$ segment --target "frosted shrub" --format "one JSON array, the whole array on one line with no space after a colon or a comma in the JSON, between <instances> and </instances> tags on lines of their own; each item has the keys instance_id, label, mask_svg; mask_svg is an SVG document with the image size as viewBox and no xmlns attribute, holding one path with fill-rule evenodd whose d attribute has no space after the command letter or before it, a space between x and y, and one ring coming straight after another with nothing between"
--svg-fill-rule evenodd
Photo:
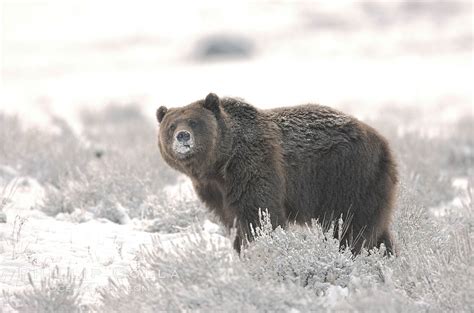
<instances>
[{"instance_id":1,"label":"frosted shrub","mask_svg":"<svg viewBox=\"0 0 474 313\"><path fill-rule=\"evenodd\" d=\"M472 283L474 276L472 269L474 265L474 227L474 217L472 213L474 209L472 199L470 196L462 207L442 218L434 218L430 216L426 208L405 204L400 207L397 216L395 227L399 243L400 255L393 264L393 276L395 285L413 299L427 303L432 308L437 308L442 311L471 311L474 306ZM473 194L471 189L468 194Z\"/></svg>"},{"instance_id":2,"label":"frosted shrub","mask_svg":"<svg viewBox=\"0 0 474 313\"><path fill-rule=\"evenodd\" d=\"M373 263L382 262L382 257L376 252L368 258L366 252L354 259L350 250L340 251L339 241L332 236L333 228L329 229L328 232L324 232L320 224L315 221L310 225L305 227L295 225L286 230L278 228L274 231L267 231L272 226L264 213L262 229L268 229L265 231L257 230L257 236L255 240L244 253L242 260L248 268L251 275L260 280L268 280L276 283L289 281L311 290L317 295L324 295L330 286L349 287L352 278L360 280L365 284L371 285L384 281L380 276L380 270ZM355 278L354 274L359 274L360 277Z\"/></svg>"},{"instance_id":3,"label":"frosted shrub","mask_svg":"<svg viewBox=\"0 0 474 313\"><path fill-rule=\"evenodd\" d=\"M151 175L135 175L133 169L122 169L114 163L107 160L93 160L85 169L76 180L72 181L64 180L62 188L57 189L51 186L48 189L48 197L44 206L44 210L51 213L70 212L77 208L93 211L99 217L111 217L110 220L116 221L113 209L119 204L126 208L126 213L133 217L139 217L139 208L148 195L152 193ZM161 187L157 187L157 194ZM127 165L122 163L123 168Z\"/></svg>"},{"instance_id":4,"label":"frosted shrub","mask_svg":"<svg viewBox=\"0 0 474 313\"><path fill-rule=\"evenodd\" d=\"M64 176L60 177L57 185L51 185L47 186L48 196L42 209L52 216L62 212L70 213L77 209L92 211L96 216L107 218L115 222L123 221L122 214L132 218L136 217L149 218L149 215L144 215L141 209L146 200L150 195L159 194L163 187L175 181L175 175L161 160L156 145L156 131L136 107L130 106L123 107L117 106L109 106L102 111L93 113L83 113L84 140L88 143L89 158L86 164L76 168L74 177ZM122 216L117 219L117 214Z\"/></svg>"},{"instance_id":5,"label":"frosted shrub","mask_svg":"<svg viewBox=\"0 0 474 313\"><path fill-rule=\"evenodd\" d=\"M19 175L31 176L37 179L41 184L48 184L60 189L63 181L68 180L75 179L77 174L85 167L88 162L92 159L93 155L82 140L72 130L65 121L58 119L53 119L53 127L56 131L36 129L24 129L17 118L0 114L0 161L0 165L8 165L17 170Z\"/></svg>"},{"instance_id":6,"label":"frosted shrub","mask_svg":"<svg viewBox=\"0 0 474 313\"><path fill-rule=\"evenodd\" d=\"M395 290L389 265L391 261L383 256L383 251L374 250L371 255L364 254L354 259L349 252L339 252L339 242L323 232L320 226L316 224L309 227L285 231L280 228L272 232L267 221L263 220L262 227L255 230L257 237L240 258L232 250L230 242L226 241L224 245L206 235L197 233L189 237L185 243L170 249L158 241L140 253L139 267L133 269L125 282L110 281L109 286L101 291L103 305L98 310L109 312L126 312L133 310L142 312L195 310L236 312L283 311L297 310L301 311L360 308L358 294L365 295L370 289L391 300L399 309L405 307L421 308L415 302ZM367 302L377 304L380 310L385 304L368 298ZM335 301L329 299L334 296L342 297Z\"/></svg>"},{"instance_id":7,"label":"frosted shrub","mask_svg":"<svg viewBox=\"0 0 474 313\"><path fill-rule=\"evenodd\" d=\"M11 295L4 292L4 297L8 299L8 303L11 307L19 312L47 312L51 313L58 312L83 312L87 309L81 306L81 288L84 277L84 271L80 276L76 276L68 269L66 273L62 273L56 266L49 276L42 278L39 284L34 283L31 273L29 276L30 287L21 291L12 293Z\"/></svg>"},{"instance_id":8,"label":"frosted shrub","mask_svg":"<svg viewBox=\"0 0 474 313\"><path fill-rule=\"evenodd\" d=\"M126 283L119 284L112 281L102 293L103 305L99 310L106 312L127 312L134 311L145 312L168 311L172 312L181 311L242 312L257 312L263 309L270 311L288 311L293 308L300 310L311 307L314 309L319 308L316 299L312 298L310 293L299 287L295 286L291 288L283 284L276 286L271 282L265 281L256 281L245 269L232 249L229 242L224 246L202 234L193 234L185 244L175 247L172 252L167 252L161 242L155 241L153 246L141 253L142 261L140 269L131 273Z\"/></svg>"},{"instance_id":9,"label":"frosted shrub","mask_svg":"<svg viewBox=\"0 0 474 313\"><path fill-rule=\"evenodd\" d=\"M383 248L364 251L355 258L347 251L339 251L339 241L333 238L331 229L326 234L317 222L305 227L292 226L286 230L278 228L272 232L267 216L263 215L262 226L255 230L256 238L242 253L240 258L232 251L230 241L223 245L213 244L206 235L196 234L188 239L189 244L170 249L158 241L140 254L140 268L132 272L126 282L111 282L103 292L103 310L125 312L133 308L145 312L160 310L199 310L248 312L266 310L270 311L307 310L332 311L412 312L427 311L469 311L472 306L472 241L473 235L472 222L468 222L464 228L457 224L452 225L457 231L444 228L423 209L407 202L406 207L400 208L395 225L400 256L385 258Z\"/></svg>"},{"instance_id":10,"label":"frosted shrub","mask_svg":"<svg viewBox=\"0 0 474 313\"><path fill-rule=\"evenodd\" d=\"M383 106L380 110L384 112L367 122L372 125L388 138L399 164L400 177L409 188L408 191L411 196L411 201L417 205L432 206L452 200L456 195L452 185L452 179L459 176L464 177L474 176L474 140L473 131L474 119L473 115L466 115L455 123L446 125L433 124L431 119L419 119L426 114L416 108L400 108ZM447 105L441 104L443 108Z\"/></svg>"},{"instance_id":11,"label":"frosted shrub","mask_svg":"<svg viewBox=\"0 0 474 313\"><path fill-rule=\"evenodd\" d=\"M156 130L137 108L132 106L109 106L101 112L83 114L84 132L79 137L64 120L56 119L52 120L55 131L45 131L38 129L24 129L16 118L0 114L0 165L10 165L21 175L31 176L39 180L46 188L47 196L42 208L47 214L70 213L77 209L93 210L98 216L107 218L113 208L119 203L130 217L138 217L140 213L140 206L149 195L158 193L166 185L175 182L176 175L161 161L156 145Z\"/></svg>"},{"instance_id":12,"label":"frosted shrub","mask_svg":"<svg viewBox=\"0 0 474 313\"><path fill-rule=\"evenodd\" d=\"M189 230L192 225L204 221L209 215L208 211L200 202L193 200L166 198L162 196L153 195L146 198L146 200L141 205L140 210L147 218L151 220L146 230L150 232L171 233L180 232L184 230Z\"/></svg>"}]
</instances>

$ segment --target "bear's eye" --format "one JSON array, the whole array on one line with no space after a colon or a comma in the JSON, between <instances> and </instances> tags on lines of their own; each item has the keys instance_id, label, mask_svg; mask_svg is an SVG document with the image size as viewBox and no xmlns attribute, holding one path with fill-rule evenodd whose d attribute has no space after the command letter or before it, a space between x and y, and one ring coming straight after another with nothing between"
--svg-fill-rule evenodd
<instances>
[{"instance_id":1,"label":"bear's eye","mask_svg":"<svg viewBox=\"0 0 474 313\"><path fill-rule=\"evenodd\" d=\"M174 131L176 129L176 125L175 124L171 124L169 127L170 132L171 131Z\"/></svg>"},{"instance_id":2,"label":"bear's eye","mask_svg":"<svg viewBox=\"0 0 474 313\"><path fill-rule=\"evenodd\" d=\"M190 127L194 127L198 124L197 123L195 120L191 119L189 119L188 122L190 126Z\"/></svg>"}]
</instances>

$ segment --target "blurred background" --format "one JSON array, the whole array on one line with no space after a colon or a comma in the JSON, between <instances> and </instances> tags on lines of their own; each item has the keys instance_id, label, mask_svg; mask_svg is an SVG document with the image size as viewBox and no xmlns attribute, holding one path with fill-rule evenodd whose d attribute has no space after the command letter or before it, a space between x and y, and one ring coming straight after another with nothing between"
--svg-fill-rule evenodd
<instances>
[{"instance_id":1,"label":"blurred background","mask_svg":"<svg viewBox=\"0 0 474 313\"><path fill-rule=\"evenodd\" d=\"M416 0L412 1L236 1L109 1L3 0L1 7L2 30L1 45L2 111L19 113L22 118L46 124L51 114L65 118L74 125L77 110L102 107L111 103L135 103L152 119L159 105L180 106L201 98L211 91L221 96L238 96L261 108L312 102L343 108L363 117L371 112L374 107L399 106L418 107L424 119L436 114L438 122L455 118L472 111L473 58L472 3L467 1Z\"/></svg>"}]
</instances>

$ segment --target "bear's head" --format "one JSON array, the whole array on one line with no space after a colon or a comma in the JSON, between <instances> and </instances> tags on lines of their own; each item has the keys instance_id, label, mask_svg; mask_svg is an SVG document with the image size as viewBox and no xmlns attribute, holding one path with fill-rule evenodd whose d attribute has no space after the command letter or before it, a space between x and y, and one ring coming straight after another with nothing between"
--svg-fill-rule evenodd
<instances>
[{"instance_id":1,"label":"bear's head","mask_svg":"<svg viewBox=\"0 0 474 313\"><path fill-rule=\"evenodd\" d=\"M160 150L162 156L167 163L174 168L189 175L197 176L201 175L204 169L208 170L214 166L220 157L221 143L223 138L222 119L222 111L219 97L211 92L205 99L195 102L183 107L168 109L163 106L158 109L156 113L157 120L160 123L158 143Z\"/></svg>"}]
</instances>

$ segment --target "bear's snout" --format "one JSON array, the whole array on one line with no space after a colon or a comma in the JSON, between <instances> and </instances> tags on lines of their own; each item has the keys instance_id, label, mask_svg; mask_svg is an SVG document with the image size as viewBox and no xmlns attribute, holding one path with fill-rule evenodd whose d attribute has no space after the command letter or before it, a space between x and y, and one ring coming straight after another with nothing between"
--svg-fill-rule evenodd
<instances>
[{"instance_id":1,"label":"bear's snout","mask_svg":"<svg viewBox=\"0 0 474 313\"><path fill-rule=\"evenodd\" d=\"M189 141L191 137L191 134L187 131L179 131L176 136L176 138L178 141L179 142L185 143Z\"/></svg>"},{"instance_id":2,"label":"bear's snout","mask_svg":"<svg viewBox=\"0 0 474 313\"><path fill-rule=\"evenodd\" d=\"M179 130L175 132L174 138L172 146L175 153L179 158L183 157L188 156L190 155L194 146L194 138L190 131L184 130Z\"/></svg>"}]
</instances>

